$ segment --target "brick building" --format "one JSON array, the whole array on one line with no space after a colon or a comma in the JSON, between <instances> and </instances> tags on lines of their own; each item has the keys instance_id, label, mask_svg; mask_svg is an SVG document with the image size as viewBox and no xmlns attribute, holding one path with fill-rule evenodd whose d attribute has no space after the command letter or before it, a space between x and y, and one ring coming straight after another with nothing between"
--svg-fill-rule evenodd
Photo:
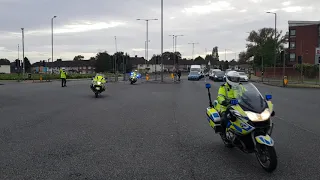
<instances>
[{"instance_id":1,"label":"brick building","mask_svg":"<svg viewBox=\"0 0 320 180\"><path fill-rule=\"evenodd\" d=\"M298 63L299 56L303 57L302 58L302 63L317 64L320 54L316 53L320 46L320 21L288 21L289 29L289 54L290 52L288 65L293 65Z\"/></svg>"}]
</instances>

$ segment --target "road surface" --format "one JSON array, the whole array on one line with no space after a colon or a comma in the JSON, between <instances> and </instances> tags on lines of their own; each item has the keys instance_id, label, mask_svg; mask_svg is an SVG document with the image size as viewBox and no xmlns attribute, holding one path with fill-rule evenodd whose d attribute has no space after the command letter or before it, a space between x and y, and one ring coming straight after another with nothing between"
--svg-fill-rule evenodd
<instances>
[{"instance_id":1,"label":"road surface","mask_svg":"<svg viewBox=\"0 0 320 180\"><path fill-rule=\"evenodd\" d=\"M89 88L89 81L77 81L69 82L68 87L62 89L59 82L36 84L21 84L13 83L0 86L0 179L142 179L243 179L272 179L276 180L285 179L320 179L320 158L319 154L320 144L320 122L318 117L320 97L316 95L319 91L312 89L287 89L257 84L262 93L272 93L274 100L276 113L274 134L273 134L279 159L278 169L272 174L266 173L259 165L254 155L247 155L236 149L226 149L218 135L214 134L206 119L205 109L208 104L207 95L203 80L194 82L184 79L180 84L159 84L149 83L130 85L126 83L114 83L108 84L107 91L97 100ZM219 83L213 83L212 91L215 97Z\"/></svg>"}]
</instances>

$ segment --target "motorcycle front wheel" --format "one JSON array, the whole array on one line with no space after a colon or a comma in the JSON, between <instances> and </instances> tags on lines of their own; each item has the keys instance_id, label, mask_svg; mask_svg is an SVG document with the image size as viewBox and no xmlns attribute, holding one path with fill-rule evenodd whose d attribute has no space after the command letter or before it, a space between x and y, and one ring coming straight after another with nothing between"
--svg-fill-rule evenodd
<instances>
[{"instance_id":1,"label":"motorcycle front wheel","mask_svg":"<svg viewBox=\"0 0 320 180\"><path fill-rule=\"evenodd\" d=\"M98 98L98 94L100 93L96 92L95 95L96 98Z\"/></svg>"},{"instance_id":2,"label":"motorcycle front wheel","mask_svg":"<svg viewBox=\"0 0 320 180\"><path fill-rule=\"evenodd\" d=\"M260 165L262 166L262 168L268 172L273 172L277 167L277 157L275 149L273 146L260 145L258 152L256 152L256 156Z\"/></svg>"}]
</instances>

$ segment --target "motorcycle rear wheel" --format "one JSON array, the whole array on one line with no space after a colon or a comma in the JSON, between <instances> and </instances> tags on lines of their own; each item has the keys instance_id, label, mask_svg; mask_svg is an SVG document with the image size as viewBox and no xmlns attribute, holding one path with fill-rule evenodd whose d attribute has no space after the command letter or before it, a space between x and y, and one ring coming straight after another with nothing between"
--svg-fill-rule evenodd
<instances>
[{"instance_id":1,"label":"motorcycle rear wheel","mask_svg":"<svg viewBox=\"0 0 320 180\"><path fill-rule=\"evenodd\" d=\"M256 156L259 163L262 167L262 168L268 172L273 172L277 167L277 157L275 149L273 146L260 145L260 147L259 152L256 152ZM269 162L267 165L266 162L269 161Z\"/></svg>"},{"instance_id":2,"label":"motorcycle rear wheel","mask_svg":"<svg viewBox=\"0 0 320 180\"><path fill-rule=\"evenodd\" d=\"M98 98L98 93L96 92L95 94L95 98Z\"/></svg>"}]
</instances>

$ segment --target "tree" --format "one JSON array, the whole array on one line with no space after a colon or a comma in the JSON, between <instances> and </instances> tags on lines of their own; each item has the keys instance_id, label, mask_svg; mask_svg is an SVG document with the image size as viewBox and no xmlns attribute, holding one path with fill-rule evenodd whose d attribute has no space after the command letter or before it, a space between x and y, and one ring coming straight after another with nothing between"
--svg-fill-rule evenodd
<instances>
[{"instance_id":1,"label":"tree","mask_svg":"<svg viewBox=\"0 0 320 180\"><path fill-rule=\"evenodd\" d=\"M24 57L25 67L25 72L31 72L31 64L28 58L26 57Z\"/></svg>"},{"instance_id":2,"label":"tree","mask_svg":"<svg viewBox=\"0 0 320 180\"><path fill-rule=\"evenodd\" d=\"M195 58L194 61L195 64L205 64L206 63L204 59L200 56L199 56Z\"/></svg>"},{"instance_id":3,"label":"tree","mask_svg":"<svg viewBox=\"0 0 320 180\"><path fill-rule=\"evenodd\" d=\"M212 51L212 54L211 54L213 58L215 61L219 61L218 47L216 46L215 46Z\"/></svg>"},{"instance_id":4,"label":"tree","mask_svg":"<svg viewBox=\"0 0 320 180\"><path fill-rule=\"evenodd\" d=\"M95 71L98 72L103 72L110 71L112 68L112 60L110 55L105 51L103 52L99 52L96 56Z\"/></svg>"},{"instance_id":5,"label":"tree","mask_svg":"<svg viewBox=\"0 0 320 180\"><path fill-rule=\"evenodd\" d=\"M78 55L74 57L73 61L77 61L85 59L84 58L84 56L80 55Z\"/></svg>"},{"instance_id":6,"label":"tree","mask_svg":"<svg viewBox=\"0 0 320 180\"><path fill-rule=\"evenodd\" d=\"M96 60L95 57L90 57L89 61L90 60L91 61Z\"/></svg>"},{"instance_id":7,"label":"tree","mask_svg":"<svg viewBox=\"0 0 320 180\"><path fill-rule=\"evenodd\" d=\"M276 46L276 50L277 62L280 62L280 59L278 55L279 55L281 50L283 50L284 46L284 45L287 41L286 37L282 35L282 31L277 31L277 35L275 39L274 36L274 32L275 32L273 28L263 28L256 31L252 31L249 35L246 40L249 42L246 46L247 46L247 58L254 57L254 62L257 66L262 64L262 59L263 57L264 66L269 66L274 64L275 50Z\"/></svg>"},{"instance_id":8,"label":"tree","mask_svg":"<svg viewBox=\"0 0 320 180\"><path fill-rule=\"evenodd\" d=\"M62 60L63 59L58 59L55 61L61 62Z\"/></svg>"},{"instance_id":9,"label":"tree","mask_svg":"<svg viewBox=\"0 0 320 180\"><path fill-rule=\"evenodd\" d=\"M227 61L226 60L223 64L223 68L224 70L229 69L229 62Z\"/></svg>"},{"instance_id":10,"label":"tree","mask_svg":"<svg viewBox=\"0 0 320 180\"><path fill-rule=\"evenodd\" d=\"M244 51L243 51L239 53L238 58L239 58L238 63L241 64L246 64L248 62L247 53Z\"/></svg>"}]
</instances>

